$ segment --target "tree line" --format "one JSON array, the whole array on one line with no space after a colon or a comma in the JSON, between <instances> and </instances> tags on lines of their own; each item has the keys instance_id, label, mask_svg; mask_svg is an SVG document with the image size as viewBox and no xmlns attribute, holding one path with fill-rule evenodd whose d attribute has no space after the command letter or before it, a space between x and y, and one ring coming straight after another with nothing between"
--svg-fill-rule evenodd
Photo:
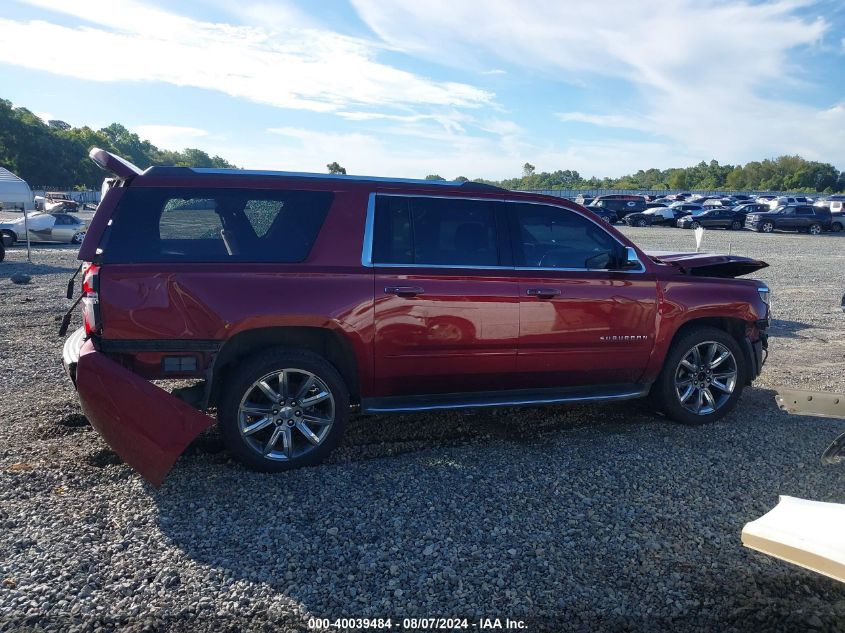
<instances>
[{"instance_id":1,"label":"tree line","mask_svg":"<svg viewBox=\"0 0 845 633\"><path fill-rule=\"evenodd\" d=\"M26 181L33 187L46 186L68 189L99 189L104 177L103 173L88 157L89 149L96 146L118 154L141 168L157 165L169 165L199 167L230 168L235 166L219 156L210 156L202 150L190 148L180 151L162 150L116 122L97 131L87 127L74 127L62 121L56 120L45 122L26 108L14 107L10 101L0 99L0 164Z\"/></svg>"},{"instance_id":2,"label":"tree line","mask_svg":"<svg viewBox=\"0 0 845 633\"><path fill-rule=\"evenodd\" d=\"M120 155L142 168L154 165L169 165L197 167L232 168L236 167L219 156L211 156L199 149L189 148L182 151L161 150L117 122L97 131L87 127L75 127L58 120L45 122L25 108L12 106L11 101L0 99L0 164L27 181L32 186L98 189L104 175L88 158L89 148L97 146ZM722 165L714 159L690 167L642 170L619 178L584 178L575 170L537 171L533 164L524 163L521 176L497 181L479 178L473 180L512 189L587 189L754 190L809 192L845 192L845 172L840 172L831 164L808 160L796 155L750 162L743 165ZM329 173L346 173L346 169L335 161L326 165ZM426 179L444 179L438 174L429 174ZM468 181L467 176L457 176L456 181Z\"/></svg>"},{"instance_id":3,"label":"tree line","mask_svg":"<svg viewBox=\"0 0 845 633\"><path fill-rule=\"evenodd\" d=\"M576 170L557 170L553 172L538 172L531 163L524 163L522 176L497 181L478 178L474 180L511 189L612 189L673 190L777 191L837 193L845 191L845 171L840 172L831 164L808 160L795 155L749 162L743 165L721 165L717 160L703 161L691 167L640 170L635 173L616 178L584 178ZM429 179L440 179L439 175L433 174L425 177ZM467 180L463 176L455 180Z\"/></svg>"}]
</instances>

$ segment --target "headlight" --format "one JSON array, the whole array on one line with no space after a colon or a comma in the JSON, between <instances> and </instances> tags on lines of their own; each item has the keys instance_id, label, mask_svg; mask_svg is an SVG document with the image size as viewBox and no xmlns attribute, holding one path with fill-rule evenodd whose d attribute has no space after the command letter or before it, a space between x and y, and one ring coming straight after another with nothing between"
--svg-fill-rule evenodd
<instances>
[{"instance_id":1,"label":"headlight","mask_svg":"<svg viewBox=\"0 0 845 633\"><path fill-rule=\"evenodd\" d=\"M769 287L764 284L760 284L757 289L760 297L762 301L766 304L767 308L767 318L771 313L771 291Z\"/></svg>"}]
</instances>

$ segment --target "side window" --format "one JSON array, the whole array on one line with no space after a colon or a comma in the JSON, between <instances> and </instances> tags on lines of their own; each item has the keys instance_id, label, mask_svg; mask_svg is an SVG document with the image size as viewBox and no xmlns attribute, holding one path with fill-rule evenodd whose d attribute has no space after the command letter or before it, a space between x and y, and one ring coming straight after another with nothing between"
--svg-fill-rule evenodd
<instances>
[{"instance_id":1,"label":"side window","mask_svg":"<svg viewBox=\"0 0 845 633\"><path fill-rule=\"evenodd\" d=\"M124 194L103 240L103 261L107 263L152 262L270 262L285 263L302 261L308 256L326 217L333 198L330 192L181 188L177 189L130 187Z\"/></svg>"},{"instance_id":2,"label":"side window","mask_svg":"<svg viewBox=\"0 0 845 633\"><path fill-rule=\"evenodd\" d=\"M807 216L810 215L814 215L812 207L806 206L798 206L796 211L797 215L803 215Z\"/></svg>"},{"instance_id":3,"label":"side window","mask_svg":"<svg viewBox=\"0 0 845 633\"><path fill-rule=\"evenodd\" d=\"M215 199L181 198L171 198L165 202L159 222L159 235L162 240L220 240L222 245L222 238L220 232L223 227L217 209L217 205Z\"/></svg>"},{"instance_id":4,"label":"side window","mask_svg":"<svg viewBox=\"0 0 845 633\"><path fill-rule=\"evenodd\" d=\"M375 215L373 257L375 263L450 266L499 266L498 242L494 204L485 201L444 198L377 196Z\"/></svg>"},{"instance_id":5,"label":"side window","mask_svg":"<svg viewBox=\"0 0 845 633\"><path fill-rule=\"evenodd\" d=\"M610 269L622 246L598 225L567 209L542 205L515 203L510 205L514 212L517 232L514 242L517 266L535 268L587 269Z\"/></svg>"}]
</instances>

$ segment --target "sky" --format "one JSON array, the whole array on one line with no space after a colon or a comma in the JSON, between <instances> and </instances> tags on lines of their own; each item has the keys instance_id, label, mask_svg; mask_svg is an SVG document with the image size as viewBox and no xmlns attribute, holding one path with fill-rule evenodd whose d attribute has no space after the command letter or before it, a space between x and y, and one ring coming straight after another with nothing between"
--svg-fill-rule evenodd
<instances>
[{"instance_id":1,"label":"sky","mask_svg":"<svg viewBox=\"0 0 845 633\"><path fill-rule=\"evenodd\" d=\"M640 169L687 166L709 159L734 164L792 153L845 168L845 4L841 0L750 2L695 0L558 0L322 0L318 2L279 0L5 0L0 5L0 96L41 116L97 129L117 121L163 149L199 148L246 168L323 172L329 162L338 161L349 173L418 178L431 174L498 179L519 176L526 161L542 172L573 168L585 176L620 176Z\"/></svg>"}]
</instances>

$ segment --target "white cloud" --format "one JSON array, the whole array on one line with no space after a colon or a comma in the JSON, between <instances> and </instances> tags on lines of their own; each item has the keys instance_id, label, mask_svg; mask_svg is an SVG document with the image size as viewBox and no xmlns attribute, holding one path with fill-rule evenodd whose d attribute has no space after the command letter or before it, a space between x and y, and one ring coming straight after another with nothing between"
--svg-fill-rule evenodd
<instances>
[{"instance_id":1,"label":"white cloud","mask_svg":"<svg viewBox=\"0 0 845 633\"><path fill-rule=\"evenodd\" d=\"M4 33L0 62L93 81L153 81L220 91L235 97L282 107L328 112L351 106L408 107L476 107L490 103L493 94L464 83L435 81L377 61L377 48L365 41L294 23L296 13L287 13L288 26L277 25L274 29L204 22L146 6L132 0L92 0L70 3L63 0L24 0L31 5L67 14L98 26L68 27L40 20L26 22L0 18L0 32Z\"/></svg>"},{"instance_id":2,"label":"white cloud","mask_svg":"<svg viewBox=\"0 0 845 633\"><path fill-rule=\"evenodd\" d=\"M495 68L496 69L491 69L483 71L482 72L481 74L486 75L504 75L508 72L503 69Z\"/></svg>"},{"instance_id":3,"label":"white cloud","mask_svg":"<svg viewBox=\"0 0 845 633\"><path fill-rule=\"evenodd\" d=\"M681 154L702 158L718 157L722 161L741 161L792 152L845 166L845 129L840 111L802 104L800 90L805 78L792 61L792 53L798 48L815 46L830 29L824 18L803 18L795 11L811 3L807 0L778 0L763 3L690 0L660 0L648 3L625 0L597 0L579 3L549 3L542 0L488 3L482 12L472 0L393 0L352 0L362 19L389 44L405 52L447 64L489 68L492 58L520 68L540 81L561 80L588 87L597 78L621 81L618 95L601 101L596 112L566 112L558 116L565 121L580 121L608 128L632 128L670 140ZM625 170L654 164L651 156L643 155ZM792 92L794 100L781 96Z\"/></svg>"},{"instance_id":4,"label":"white cloud","mask_svg":"<svg viewBox=\"0 0 845 633\"><path fill-rule=\"evenodd\" d=\"M162 149L181 150L187 147L195 147L198 140L202 140L209 136L209 132L203 129L187 126L154 124L135 126L133 131L137 133L142 140L147 140Z\"/></svg>"},{"instance_id":5,"label":"white cloud","mask_svg":"<svg viewBox=\"0 0 845 633\"><path fill-rule=\"evenodd\" d=\"M564 112L556 115L559 120L566 122L580 122L587 123L602 127L610 127L634 129L641 129L645 126L643 122L633 117L622 115L606 115L592 114L580 112Z\"/></svg>"}]
</instances>

